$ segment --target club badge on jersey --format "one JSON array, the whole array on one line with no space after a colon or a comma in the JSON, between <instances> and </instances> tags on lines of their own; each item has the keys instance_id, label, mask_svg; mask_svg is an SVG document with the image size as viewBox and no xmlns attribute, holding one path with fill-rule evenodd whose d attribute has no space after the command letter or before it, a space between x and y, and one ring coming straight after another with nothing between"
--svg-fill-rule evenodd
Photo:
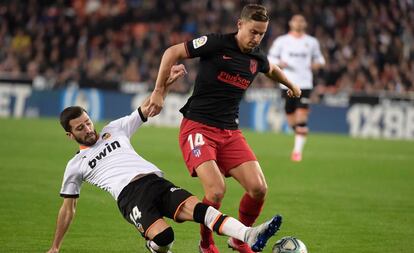
<instances>
[{"instance_id":1,"label":"club badge on jersey","mask_svg":"<svg viewBox=\"0 0 414 253\"><path fill-rule=\"evenodd\" d=\"M105 140L109 139L111 136L111 134L109 133L105 133L102 135L102 139Z\"/></svg>"},{"instance_id":2,"label":"club badge on jersey","mask_svg":"<svg viewBox=\"0 0 414 253\"><path fill-rule=\"evenodd\" d=\"M257 60L251 59L250 60L250 70L252 74L255 74L257 72L257 68L258 64Z\"/></svg>"}]
</instances>

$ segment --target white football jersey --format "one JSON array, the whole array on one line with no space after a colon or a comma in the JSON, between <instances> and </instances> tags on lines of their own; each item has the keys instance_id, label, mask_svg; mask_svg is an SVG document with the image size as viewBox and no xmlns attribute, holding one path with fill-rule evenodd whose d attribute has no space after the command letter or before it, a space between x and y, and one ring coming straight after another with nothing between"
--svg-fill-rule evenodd
<instances>
[{"instance_id":1,"label":"white football jersey","mask_svg":"<svg viewBox=\"0 0 414 253\"><path fill-rule=\"evenodd\" d=\"M80 150L68 163L65 171L62 185L60 195L64 197L78 197L80 193L81 185L85 181L102 189L109 192L116 200L124 187L129 184L132 179L138 175L145 174L154 173L161 177L164 175L155 165L147 161L137 154L130 142L130 138L132 135L143 122L138 111L136 110L127 116L111 122L103 128L97 142L92 146Z\"/></svg>"},{"instance_id":2,"label":"white football jersey","mask_svg":"<svg viewBox=\"0 0 414 253\"><path fill-rule=\"evenodd\" d=\"M269 62L277 65L284 62L289 66L283 69L283 71L289 80L298 85L302 89L313 89L313 79L311 65L313 63L325 64L325 60L321 52L319 43L316 38L306 34L298 38L288 34L286 34L279 37L273 42L268 55ZM287 89L285 86L281 85L282 89Z\"/></svg>"}]
</instances>

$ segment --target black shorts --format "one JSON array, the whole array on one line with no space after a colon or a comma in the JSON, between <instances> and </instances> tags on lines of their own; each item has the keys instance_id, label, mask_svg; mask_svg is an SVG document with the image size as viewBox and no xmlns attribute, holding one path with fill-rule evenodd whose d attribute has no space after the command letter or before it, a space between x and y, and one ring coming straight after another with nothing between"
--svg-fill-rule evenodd
<instances>
[{"instance_id":1,"label":"black shorts","mask_svg":"<svg viewBox=\"0 0 414 253\"><path fill-rule=\"evenodd\" d=\"M302 90L301 98L292 98L287 96L287 92L286 90L282 90L282 96L285 100L285 110L286 114L290 114L294 112L295 112L296 109L300 108L307 109L309 108L310 100L311 89L306 89Z\"/></svg>"},{"instance_id":2,"label":"black shorts","mask_svg":"<svg viewBox=\"0 0 414 253\"><path fill-rule=\"evenodd\" d=\"M175 220L176 212L187 199L193 195L187 191L176 186L167 180L154 174L150 174L128 184L121 192L118 198L118 207L125 219L136 227L143 237L146 237L146 233L152 224L163 217L167 217Z\"/></svg>"}]
</instances>

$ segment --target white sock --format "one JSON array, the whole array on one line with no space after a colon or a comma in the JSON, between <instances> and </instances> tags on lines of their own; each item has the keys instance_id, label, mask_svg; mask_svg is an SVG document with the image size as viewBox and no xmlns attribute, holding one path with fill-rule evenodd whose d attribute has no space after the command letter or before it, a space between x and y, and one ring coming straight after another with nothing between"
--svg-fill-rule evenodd
<instances>
[{"instance_id":1,"label":"white sock","mask_svg":"<svg viewBox=\"0 0 414 253\"><path fill-rule=\"evenodd\" d=\"M222 228L220 232L225 235L232 237L245 242L246 238L245 239L247 230L248 232L248 227L247 227L239 221L236 219L232 217L227 217L222 226Z\"/></svg>"},{"instance_id":2,"label":"white sock","mask_svg":"<svg viewBox=\"0 0 414 253\"><path fill-rule=\"evenodd\" d=\"M161 246L157 245L154 241L150 240L149 244L151 248L157 252L163 253L162 252L168 253L170 248L171 248L173 243L171 243L166 246Z\"/></svg>"},{"instance_id":3,"label":"white sock","mask_svg":"<svg viewBox=\"0 0 414 253\"><path fill-rule=\"evenodd\" d=\"M298 153L302 153L304 146L306 142L306 135L299 134L295 134L295 142L293 152Z\"/></svg>"},{"instance_id":4,"label":"white sock","mask_svg":"<svg viewBox=\"0 0 414 253\"><path fill-rule=\"evenodd\" d=\"M213 227L215 222L218 217L222 215L222 213L213 207L209 206L207 209L204 220L204 224L211 230L213 231Z\"/></svg>"},{"instance_id":5,"label":"white sock","mask_svg":"<svg viewBox=\"0 0 414 253\"><path fill-rule=\"evenodd\" d=\"M226 217L222 223L218 232L221 234L235 238L242 241L245 241L245 236L248 229L246 226L236 219L232 217ZM205 224L209 229L213 231L214 226L217 221L223 214L216 209L210 206L207 210L205 217Z\"/></svg>"},{"instance_id":6,"label":"white sock","mask_svg":"<svg viewBox=\"0 0 414 253\"><path fill-rule=\"evenodd\" d=\"M154 242L151 240L149 243L150 246L153 250L158 251L160 247Z\"/></svg>"}]
</instances>

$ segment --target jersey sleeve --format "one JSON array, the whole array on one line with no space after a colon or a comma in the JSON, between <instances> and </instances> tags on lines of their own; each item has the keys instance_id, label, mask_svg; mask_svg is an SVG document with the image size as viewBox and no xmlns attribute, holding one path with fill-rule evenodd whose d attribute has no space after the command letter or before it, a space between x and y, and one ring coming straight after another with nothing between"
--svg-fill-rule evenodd
<instances>
[{"instance_id":1,"label":"jersey sleeve","mask_svg":"<svg viewBox=\"0 0 414 253\"><path fill-rule=\"evenodd\" d=\"M270 49L268 54L268 58L269 62L273 63L274 64L279 64L281 59L282 47L281 39L279 38L273 42L273 43Z\"/></svg>"},{"instance_id":2,"label":"jersey sleeve","mask_svg":"<svg viewBox=\"0 0 414 253\"><path fill-rule=\"evenodd\" d=\"M265 54L266 53L261 53L261 65L260 72L264 73L266 73L264 74L269 73L270 69L270 64L268 59Z\"/></svg>"},{"instance_id":3,"label":"jersey sleeve","mask_svg":"<svg viewBox=\"0 0 414 253\"><path fill-rule=\"evenodd\" d=\"M186 51L189 58L201 57L210 55L214 52L222 48L224 44L223 42L222 44L222 35L214 34L208 34L210 35L205 35L190 41L185 42Z\"/></svg>"},{"instance_id":4,"label":"jersey sleeve","mask_svg":"<svg viewBox=\"0 0 414 253\"><path fill-rule=\"evenodd\" d=\"M146 119L142 113L140 108L138 108L138 109L131 113L131 114L113 121L108 124L105 128L110 128L115 129L124 133L129 138L133 135L138 128L145 122L148 120Z\"/></svg>"},{"instance_id":5,"label":"jersey sleeve","mask_svg":"<svg viewBox=\"0 0 414 253\"><path fill-rule=\"evenodd\" d=\"M314 39L314 43L312 54L312 62L315 62L324 65L325 63L325 59L321 52L320 45L317 39Z\"/></svg>"},{"instance_id":6,"label":"jersey sleeve","mask_svg":"<svg viewBox=\"0 0 414 253\"><path fill-rule=\"evenodd\" d=\"M78 198L79 196L82 183L82 176L75 167L74 167L69 163L66 168L64 175L62 184L60 192L60 196L62 197L69 198Z\"/></svg>"}]
</instances>

